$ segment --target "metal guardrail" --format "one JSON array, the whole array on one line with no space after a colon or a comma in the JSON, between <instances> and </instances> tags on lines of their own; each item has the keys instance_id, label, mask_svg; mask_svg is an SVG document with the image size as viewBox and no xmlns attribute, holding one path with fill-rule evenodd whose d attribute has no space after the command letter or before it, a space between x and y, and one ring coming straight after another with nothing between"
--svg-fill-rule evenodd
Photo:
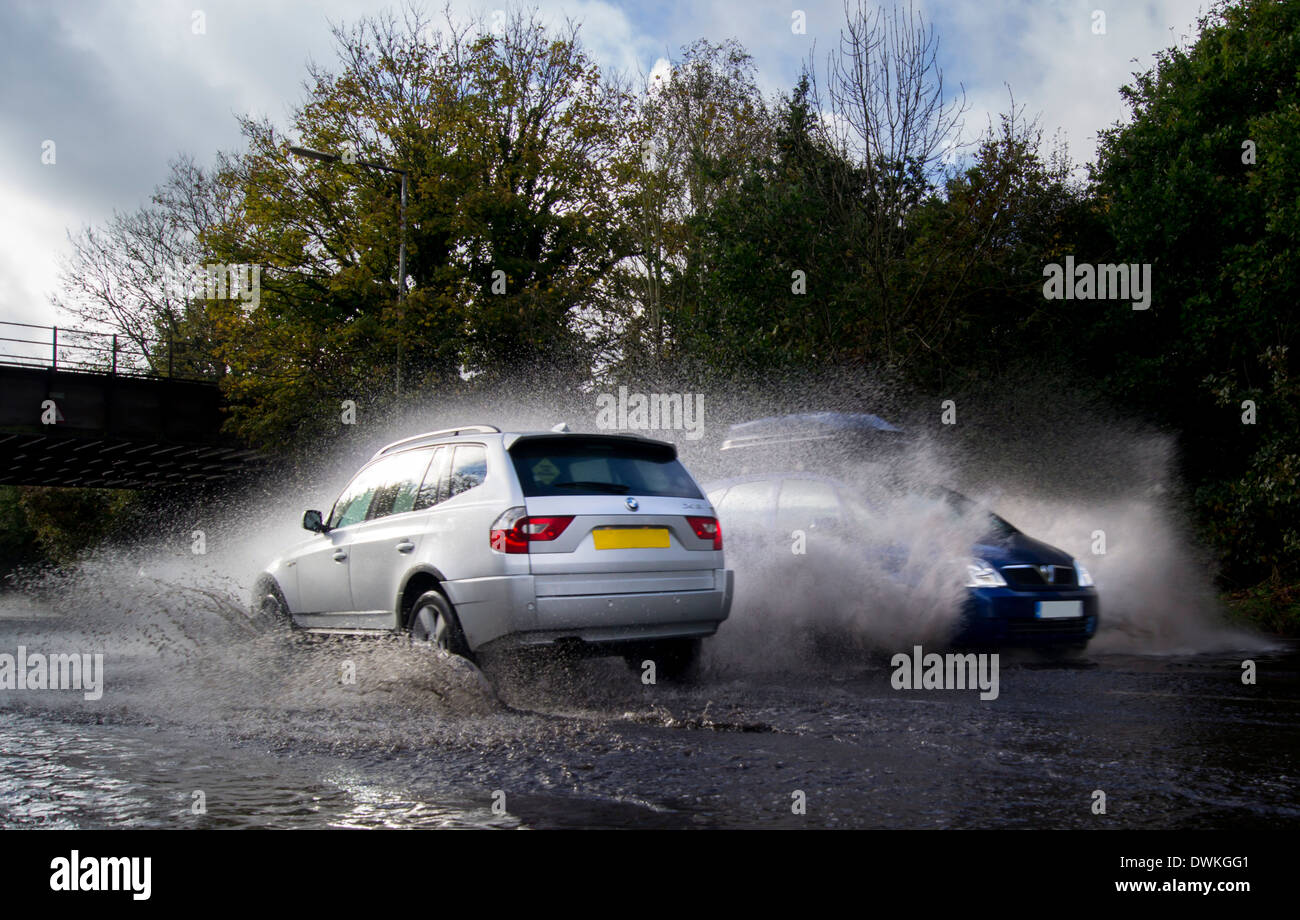
<instances>
[{"instance_id":1,"label":"metal guardrail","mask_svg":"<svg viewBox=\"0 0 1300 920\"><path fill-rule=\"evenodd\" d=\"M197 375L184 358L185 352L191 348L190 343L170 336L147 339L143 348L132 338L124 335L64 327L0 321L0 365L135 377L152 377L186 380L212 379Z\"/></svg>"}]
</instances>

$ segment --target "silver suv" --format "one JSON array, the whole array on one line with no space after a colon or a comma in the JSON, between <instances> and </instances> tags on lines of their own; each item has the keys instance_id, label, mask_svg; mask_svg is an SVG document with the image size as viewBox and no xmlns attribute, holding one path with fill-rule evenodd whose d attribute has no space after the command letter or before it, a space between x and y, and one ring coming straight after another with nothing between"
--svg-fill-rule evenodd
<instances>
[{"instance_id":1,"label":"silver suv","mask_svg":"<svg viewBox=\"0 0 1300 920\"><path fill-rule=\"evenodd\" d=\"M587 653L624 655L630 662L652 657L660 674L684 673L695 662L701 638L713 634L731 610L734 574L725 568L721 532L713 506L678 460L674 445L637 436L551 432L504 433L489 425L430 432L390 444L376 453L342 492L327 517L307 510L302 525L315 535L274 561L258 579L254 602L263 615L316 631L408 630L414 639L433 641L446 650L470 658L480 649L560 644Z\"/></svg>"}]
</instances>

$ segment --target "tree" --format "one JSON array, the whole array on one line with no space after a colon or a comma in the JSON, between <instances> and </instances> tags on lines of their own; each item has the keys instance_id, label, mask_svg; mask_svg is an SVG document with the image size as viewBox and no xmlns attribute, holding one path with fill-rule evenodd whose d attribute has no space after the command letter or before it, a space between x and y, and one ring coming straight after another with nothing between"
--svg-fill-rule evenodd
<instances>
[{"instance_id":1,"label":"tree","mask_svg":"<svg viewBox=\"0 0 1300 920\"><path fill-rule=\"evenodd\" d=\"M121 525L136 503L135 493L129 491L87 488L45 487L25 487L20 490L19 506L25 518L24 528L33 534L35 542L47 560L60 563L68 562L87 552Z\"/></svg>"},{"instance_id":2,"label":"tree","mask_svg":"<svg viewBox=\"0 0 1300 920\"><path fill-rule=\"evenodd\" d=\"M1072 163L1063 145L1045 151L1041 127L1010 99L1009 109L983 135L969 164L952 172L942 187L906 215L906 261L898 273L909 296L896 313L901 361L922 382L947 386L974 379L1006 365L1045 356L1057 367L1074 362L1073 345L1091 320L1071 303L1045 300L1042 291L1043 263L1062 260L1065 254L1101 254L1110 243L1086 187L1072 178Z\"/></svg>"},{"instance_id":3,"label":"tree","mask_svg":"<svg viewBox=\"0 0 1300 920\"><path fill-rule=\"evenodd\" d=\"M841 186L833 191L832 200L839 208L863 211L863 219L850 222L857 231L852 246L863 266L868 299L863 303L879 330L878 355L889 364L898 362L907 338L901 333L902 313L914 294L896 275L907 246L906 216L931 192L939 166L958 151L965 104L964 93L952 98L947 92L938 59L939 38L914 5L870 8L861 0L845 2L845 23L837 46L827 56L825 77L819 84L814 67L809 66L814 107L824 115L817 123L826 146L837 151L852 168L843 172Z\"/></svg>"},{"instance_id":4,"label":"tree","mask_svg":"<svg viewBox=\"0 0 1300 920\"><path fill-rule=\"evenodd\" d=\"M809 101L809 83L805 77L792 95L778 105L772 141L749 157L737 171L740 178L691 219L698 241L697 262L709 269L702 274L697 297L702 309L679 324L678 335L685 350L720 374L731 375L841 361L854 352L857 315L856 280L861 276L850 245L858 213L835 205L830 197L853 168L819 139Z\"/></svg>"},{"instance_id":5,"label":"tree","mask_svg":"<svg viewBox=\"0 0 1300 920\"><path fill-rule=\"evenodd\" d=\"M772 133L770 113L757 86L752 57L733 39L719 44L700 39L684 49L669 71L646 79L633 120L628 125L622 177L629 191L623 196L623 209L635 249L623 267L622 280L627 305L619 350L622 366L659 373L682 366L686 343L708 306L702 296L712 269L705 256L698 219L744 180L749 165L770 152Z\"/></svg>"},{"instance_id":6,"label":"tree","mask_svg":"<svg viewBox=\"0 0 1300 920\"><path fill-rule=\"evenodd\" d=\"M1276 529L1250 538L1255 564L1245 565L1236 526L1223 521L1225 515L1277 520L1276 510L1300 502L1294 471L1300 454L1300 436L1295 427L1294 357L1299 314L1291 307L1300 295L1300 87L1295 78L1300 69L1300 5L1250 0L1219 4L1199 21L1200 33L1188 47L1172 47L1158 54L1155 66L1122 89L1132 120L1103 133L1095 176L1120 259L1152 266L1154 297L1150 311L1108 310L1085 343L1116 394L1181 431L1185 470L1198 490L1202 524L1232 560L1228 576L1243 581L1272 573L1278 578L1300 577L1300 548ZM1255 400L1257 424L1242 424L1245 400Z\"/></svg>"},{"instance_id":7,"label":"tree","mask_svg":"<svg viewBox=\"0 0 1300 920\"><path fill-rule=\"evenodd\" d=\"M375 382L393 380L397 353L403 356L402 378L410 388L459 387L466 372L492 379L517 375L523 367L550 366L585 374L590 354L583 332L584 312L600 299L603 278L626 250L617 216L613 162L626 101L619 86L604 79L581 46L576 25L549 32L533 16L514 13L498 32L451 20L436 30L421 12L408 9L401 19L390 13L334 30L341 65L337 73L313 66L308 101L293 114L292 129L304 146L345 156L350 162L319 163L291 158L286 135L269 121L243 121L249 151L230 161L222 177L241 192L241 211L203 238L217 261L264 264L261 307L251 313L227 302L208 305L217 328L238 430L257 442L273 441L336 408L340 399L383 401L389 391ZM362 161L382 162L409 172L407 297L398 305L399 186L392 175L362 168Z\"/></svg>"},{"instance_id":8,"label":"tree","mask_svg":"<svg viewBox=\"0 0 1300 920\"><path fill-rule=\"evenodd\" d=\"M115 212L102 227L85 226L69 237L73 251L60 265L60 291L50 299L54 307L88 328L118 335L124 349L145 357L156 371L167 366L171 357L174 373L190 376L218 376L221 370L205 346L211 332L204 328L203 312L194 306L192 280L203 255L202 236L229 216L234 206L230 191L217 182L213 172L198 166L192 157L183 155L171 160L169 177L154 190L149 203L131 212ZM193 347L167 355L168 341L191 343Z\"/></svg>"}]
</instances>

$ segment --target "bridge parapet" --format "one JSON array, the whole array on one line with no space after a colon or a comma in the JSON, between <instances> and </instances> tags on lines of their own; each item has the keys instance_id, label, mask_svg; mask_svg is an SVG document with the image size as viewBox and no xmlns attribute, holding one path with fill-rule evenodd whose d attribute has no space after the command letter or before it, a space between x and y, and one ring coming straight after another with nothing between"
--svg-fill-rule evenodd
<instances>
[{"instance_id":1,"label":"bridge parapet","mask_svg":"<svg viewBox=\"0 0 1300 920\"><path fill-rule=\"evenodd\" d=\"M223 432L225 402L217 383L174 376L175 362L159 362L176 352L171 342L154 352L118 348L120 342L68 345L72 338L50 327L23 326L29 330L50 330L49 340L42 342L29 333L23 343L0 337L9 344L0 352L0 484L131 488L212 482L261 464L262 458ZM32 345L48 348L43 356ZM0 327L22 325L0 322Z\"/></svg>"}]
</instances>

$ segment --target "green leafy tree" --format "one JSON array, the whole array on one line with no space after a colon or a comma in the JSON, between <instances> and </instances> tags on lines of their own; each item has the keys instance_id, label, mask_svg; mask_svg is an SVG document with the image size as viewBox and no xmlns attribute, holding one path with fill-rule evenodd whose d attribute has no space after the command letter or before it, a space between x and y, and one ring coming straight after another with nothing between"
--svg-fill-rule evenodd
<instances>
[{"instance_id":1,"label":"green leafy tree","mask_svg":"<svg viewBox=\"0 0 1300 920\"><path fill-rule=\"evenodd\" d=\"M703 308L681 322L679 334L706 364L725 374L792 368L842 359L852 347L856 314L855 282L862 276L850 243L853 235L843 222L857 219L855 212L835 205L830 197L843 188L843 178L852 168L820 141L812 127L808 80L802 80L791 98L779 105L770 155L760 152L747 161L739 183L721 194L691 222L700 242L698 260L705 267L697 296Z\"/></svg>"},{"instance_id":2,"label":"green leafy tree","mask_svg":"<svg viewBox=\"0 0 1300 920\"><path fill-rule=\"evenodd\" d=\"M456 387L466 371L491 379L518 373L521 366L550 365L585 374L589 359L583 312L599 301L603 277L625 252L611 170L627 100L617 86L605 80L583 49L575 25L552 33L531 16L515 13L498 34L451 21L436 30L418 11L387 15L335 30L340 62L338 72L312 68L309 100L292 116L292 130L305 146L346 157L346 162L301 161L288 155L289 139L271 122L244 120L248 153L229 161L222 179L239 190L242 208L234 218L203 237L218 262L264 264L261 305L251 313L228 301L211 303L238 430L258 443L272 442L337 409L339 399L381 400L399 371L407 389ZM399 304L397 269L400 232L399 181L392 174L364 168L365 161L382 163L409 172L407 295Z\"/></svg>"},{"instance_id":3,"label":"green leafy tree","mask_svg":"<svg viewBox=\"0 0 1300 920\"><path fill-rule=\"evenodd\" d=\"M1072 361L1072 346L1092 318L1069 303L1044 299L1042 265L1063 259L1066 253L1097 255L1110 245L1095 204L1082 184L1072 178L1072 164L1064 147L1044 150L1041 128L1012 100L1008 111L985 133L966 167L953 171L943 186L907 215L907 260L898 274L908 295L896 312L898 361L918 380L933 385L960 384L1011 364L1048 357L1055 367Z\"/></svg>"},{"instance_id":4,"label":"green leafy tree","mask_svg":"<svg viewBox=\"0 0 1300 920\"><path fill-rule=\"evenodd\" d=\"M25 519L24 528L33 534L36 544L47 559L56 562L68 562L81 555L115 531L118 524L131 509L135 493L128 491L55 487L27 487L20 490L19 506Z\"/></svg>"},{"instance_id":5,"label":"green leafy tree","mask_svg":"<svg viewBox=\"0 0 1300 920\"><path fill-rule=\"evenodd\" d=\"M616 365L626 372L680 373L685 364L699 357L690 348L696 326L715 310L706 295L714 267L709 261L700 218L744 181L754 161L768 155L772 141L771 113L757 86L753 58L733 39L719 44L701 39L684 48L667 73L656 73L647 79L625 132L626 139L619 178L624 191L621 202L632 249L619 270L621 306Z\"/></svg>"},{"instance_id":6,"label":"green leafy tree","mask_svg":"<svg viewBox=\"0 0 1300 920\"><path fill-rule=\"evenodd\" d=\"M1201 19L1199 34L1190 45L1161 51L1154 66L1121 91L1132 111L1131 121L1102 134L1096 180L1121 259L1153 265L1154 299L1149 312L1106 311L1085 342L1115 393L1182 432L1184 465L1199 493L1202 524L1226 556L1229 578L1246 581L1264 574L1293 579L1300 575L1300 554L1275 513L1297 501L1294 465L1300 446L1295 413L1294 361L1300 292L1300 44L1300 4L1251 0L1220 4ZM1242 424L1242 401L1254 397L1258 407L1256 425ZM1235 517L1257 517L1249 527Z\"/></svg>"},{"instance_id":7,"label":"green leafy tree","mask_svg":"<svg viewBox=\"0 0 1300 920\"><path fill-rule=\"evenodd\" d=\"M0 487L0 574L4 574L25 563L35 561L40 555L35 533L29 523L21 502L22 492L19 486L6 485Z\"/></svg>"}]
</instances>

